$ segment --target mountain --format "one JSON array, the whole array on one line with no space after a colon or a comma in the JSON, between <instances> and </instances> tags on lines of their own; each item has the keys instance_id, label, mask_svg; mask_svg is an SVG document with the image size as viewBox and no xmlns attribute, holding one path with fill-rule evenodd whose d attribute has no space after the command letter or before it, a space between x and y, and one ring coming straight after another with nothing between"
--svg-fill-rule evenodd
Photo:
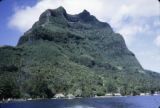
<instances>
[{"instance_id":1,"label":"mountain","mask_svg":"<svg viewBox=\"0 0 160 108\"><path fill-rule=\"evenodd\" d=\"M141 92L160 91L160 84L158 83L160 80L160 74L150 71L144 69L140 64L133 53L128 49L123 38L120 34L114 32L110 25L104 22L100 22L96 17L92 15L86 10L79 14L73 15L67 14L66 10L62 7L53 10L49 9L44 12L40 15L39 20L33 25L31 29L26 32L20 39L16 47L6 46L0 48L0 99L5 98L11 97L15 98L30 97L34 98L41 97L45 97L49 98L53 96L58 93L68 94L72 94L76 96L86 97L90 97L96 95L105 95L105 93L112 93L119 92L123 95L128 95L132 94L135 95Z\"/></svg>"}]
</instances>

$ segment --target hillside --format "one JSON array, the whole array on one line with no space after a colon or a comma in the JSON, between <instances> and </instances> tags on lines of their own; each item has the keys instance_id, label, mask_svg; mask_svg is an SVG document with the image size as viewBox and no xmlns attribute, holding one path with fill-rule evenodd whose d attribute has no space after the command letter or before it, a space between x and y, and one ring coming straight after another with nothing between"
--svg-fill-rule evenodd
<instances>
[{"instance_id":1,"label":"hillside","mask_svg":"<svg viewBox=\"0 0 160 108\"><path fill-rule=\"evenodd\" d=\"M20 39L16 47L5 46L0 48L0 99L12 97L16 98L27 97L34 97L32 98L40 97L44 97L48 98L52 97L57 93L72 94L76 96L87 97L98 95L105 95L105 93L110 93L121 92L122 95L138 94L141 92L145 92L156 91L160 90L160 84L158 83L160 80L160 74L153 72L145 70L140 64L133 53L128 49L123 38L120 34L114 32L109 24L100 21L95 17L85 10L81 13L76 15L69 15L63 7L60 7L54 10L49 9L42 13L37 22L33 25L31 29L26 32Z\"/></svg>"}]
</instances>

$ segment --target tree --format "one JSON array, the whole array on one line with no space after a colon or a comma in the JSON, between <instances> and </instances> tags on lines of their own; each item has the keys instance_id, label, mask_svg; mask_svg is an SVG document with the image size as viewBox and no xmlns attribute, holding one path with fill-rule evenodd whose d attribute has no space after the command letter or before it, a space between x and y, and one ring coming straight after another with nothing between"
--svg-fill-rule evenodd
<instances>
[{"instance_id":1,"label":"tree","mask_svg":"<svg viewBox=\"0 0 160 108\"><path fill-rule=\"evenodd\" d=\"M114 82L113 81L109 81L109 83L108 81L106 85L107 89L107 92L111 93L115 93L117 90L117 88Z\"/></svg>"},{"instance_id":2,"label":"tree","mask_svg":"<svg viewBox=\"0 0 160 108\"><path fill-rule=\"evenodd\" d=\"M21 94L20 95L20 90L18 85L17 84L16 79L12 76L4 76L6 75L0 77L0 99L1 101L4 97L4 99L11 98L19 98Z\"/></svg>"}]
</instances>

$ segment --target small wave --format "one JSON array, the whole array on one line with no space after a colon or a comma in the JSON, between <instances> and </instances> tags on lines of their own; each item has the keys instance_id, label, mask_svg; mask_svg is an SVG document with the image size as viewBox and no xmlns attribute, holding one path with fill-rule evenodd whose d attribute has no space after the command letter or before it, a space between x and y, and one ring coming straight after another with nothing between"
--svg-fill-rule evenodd
<instances>
[{"instance_id":1,"label":"small wave","mask_svg":"<svg viewBox=\"0 0 160 108\"><path fill-rule=\"evenodd\" d=\"M67 108L96 108L94 107L86 106L80 105L76 105L77 106L64 107Z\"/></svg>"}]
</instances>

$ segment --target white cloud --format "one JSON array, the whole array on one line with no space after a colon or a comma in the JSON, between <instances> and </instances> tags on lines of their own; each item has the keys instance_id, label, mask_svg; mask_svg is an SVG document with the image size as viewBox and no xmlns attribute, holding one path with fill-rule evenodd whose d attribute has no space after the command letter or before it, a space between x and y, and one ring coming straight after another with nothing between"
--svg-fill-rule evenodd
<instances>
[{"instance_id":1,"label":"white cloud","mask_svg":"<svg viewBox=\"0 0 160 108\"><path fill-rule=\"evenodd\" d=\"M101 7L102 7L102 3L101 3L97 0L90 1L82 0L61 0L63 1L55 0L40 0L36 5L31 7L32 6L25 6L27 7L21 6L23 7L17 7L14 14L12 16L9 22L9 26L12 28L15 28L22 32L24 32L30 28L36 21L38 21L40 14L45 11L45 10L51 8L49 9L54 9L60 6L64 6L69 13L74 14L78 13L87 8L89 10L93 12L94 10L95 9L100 11ZM90 6L87 5L91 3L89 2L92 2L92 5Z\"/></svg>"},{"instance_id":2,"label":"white cloud","mask_svg":"<svg viewBox=\"0 0 160 108\"><path fill-rule=\"evenodd\" d=\"M142 26L133 25L129 25L125 26L124 24L124 26L118 29L118 32L123 35L123 36L126 41L127 45L131 45L132 43L133 41L134 43L135 38L137 35L137 33L144 32L145 30L145 28L140 27Z\"/></svg>"},{"instance_id":3,"label":"white cloud","mask_svg":"<svg viewBox=\"0 0 160 108\"><path fill-rule=\"evenodd\" d=\"M102 1L96 0L39 0L36 5L32 6L21 7L17 7L16 11L15 12L11 18L9 22L9 26L17 29L23 32L27 30L32 26L35 21L37 21L41 13L47 9L50 8L54 9L60 6L64 6L69 13L72 14L76 14L80 12L84 9L86 9L90 11L91 13L95 15L100 19L104 21L107 21L111 23L111 25L115 27L119 25L124 16L130 16L134 18L136 17L145 16L157 15L158 14L156 6L158 7L157 4L157 2L152 0L133 0L135 1L127 0L123 0L119 1L115 0L100 0Z\"/></svg>"},{"instance_id":4,"label":"white cloud","mask_svg":"<svg viewBox=\"0 0 160 108\"><path fill-rule=\"evenodd\" d=\"M25 6L17 7L16 6L15 12L12 16L9 22L9 26L13 28L15 28L22 32L24 32L30 28L31 28L33 24L37 21L38 21L40 14L45 11L45 10L49 8L53 8L53 6L50 2L52 1L50 0L43 0L39 1L35 6L32 7L30 6L23 7ZM57 5L54 5L55 8L59 6L57 6L59 4L58 1L55 1L55 4Z\"/></svg>"},{"instance_id":5,"label":"white cloud","mask_svg":"<svg viewBox=\"0 0 160 108\"><path fill-rule=\"evenodd\" d=\"M160 18L158 16L159 20L155 21L154 21L153 25L155 26L153 27L160 27Z\"/></svg>"},{"instance_id":6,"label":"white cloud","mask_svg":"<svg viewBox=\"0 0 160 108\"><path fill-rule=\"evenodd\" d=\"M160 53L160 52L156 50L148 50L146 49L145 51L139 52L141 51L137 52L137 57L139 61L140 59L141 64L143 64L143 66L145 69L152 70L159 72L160 72L159 69L160 71L160 55L159 57Z\"/></svg>"},{"instance_id":7,"label":"white cloud","mask_svg":"<svg viewBox=\"0 0 160 108\"><path fill-rule=\"evenodd\" d=\"M160 34L159 37L158 35L154 41L155 44L159 47L160 47Z\"/></svg>"}]
</instances>

